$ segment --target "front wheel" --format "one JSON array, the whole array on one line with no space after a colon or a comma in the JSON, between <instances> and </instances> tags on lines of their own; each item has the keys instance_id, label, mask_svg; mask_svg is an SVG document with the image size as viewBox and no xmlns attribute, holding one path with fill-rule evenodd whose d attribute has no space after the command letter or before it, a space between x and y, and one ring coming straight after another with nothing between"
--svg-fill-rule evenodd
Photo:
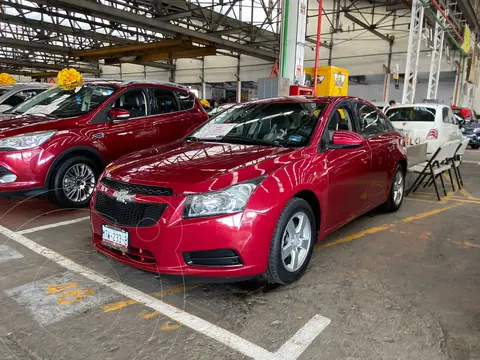
<instances>
[{"instance_id":1,"label":"front wheel","mask_svg":"<svg viewBox=\"0 0 480 360\"><path fill-rule=\"evenodd\" d=\"M284 209L277 223L272 239L266 272L263 274L266 280L271 283L284 284L290 284L298 280L307 268L311 258L315 241L316 229L314 215L311 206L304 200L300 198L293 198L288 203Z\"/></svg>"},{"instance_id":2,"label":"front wheel","mask_svg":"<svg viewBox=\"0 0 480 360\"><path fill-rule=\"evenodd\" d=\"M97 170L94 163L88 158L84 156L74 156L59 165L54 171L50 194L52 202L62 207L73 208L81 208L87 206L89 203L95 187L97 174Z\"/></svg>"},{"instance_id":3,"label":"front wheel","mask_svg":"<svg viewBox=\"0 0 480 360\"><path fill-rule=\"evenodd\" d=\"M395 171L393 178L389 195L387 201L383 205L384 210L388 212L396 212L401 206L404 198L405 188L405 171L402 165L398 164Z\"/></svg>"},{"instance_id":4,"label":"front wheel","mask_svg":"<svg viewBox=\"0 0 480 360\"><path fill-rule=\"evenodd\" d=\"M471 148L475 150L479 149L479 145L471 145Z\"/></svg>"}]
</instances>

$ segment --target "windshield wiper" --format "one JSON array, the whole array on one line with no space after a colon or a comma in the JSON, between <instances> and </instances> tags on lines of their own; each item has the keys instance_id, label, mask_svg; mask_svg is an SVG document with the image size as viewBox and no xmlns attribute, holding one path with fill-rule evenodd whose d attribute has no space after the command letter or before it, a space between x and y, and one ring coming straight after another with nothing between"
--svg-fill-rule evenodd
<instances>
[{"instance_id":1,"label":"windshield wiper","mask_svg":"<svg viewBox=\"0 0 480 360\"><path fill-rule=\"evenodd\" d=\"M237 136L226 136L221 139L221 142L239 141L245 144L259 145L270 146L283 146L277 141L272 142L258 139L254 139L245 137Z\"/></svg>"},{"instance_id":2,"label":"windshield wiper","mask_svg":"<svg viewBox=\"0 0 480 360\"><path fill-rule=\"evenodd\" d=\"M27 115L38 116L43 116L56 119L58 118L58 116L50 114L40 113L30 113Z\"/></svg>"}]
</instances>

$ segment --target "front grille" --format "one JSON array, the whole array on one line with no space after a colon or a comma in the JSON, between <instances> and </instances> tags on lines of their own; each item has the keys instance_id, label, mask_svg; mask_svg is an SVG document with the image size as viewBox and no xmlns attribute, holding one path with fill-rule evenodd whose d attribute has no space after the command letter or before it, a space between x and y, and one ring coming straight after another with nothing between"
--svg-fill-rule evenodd
<instances>
[{"instance_id":1,"label":"front grille","mask_svg":"<svg viewBox=\"0 0 480 360\"><path fill-rule=\"evenodd\" d=\"M115 180L108 178L103 178L101 181L102 184L111 189L117 191L128 191L128 193L133 194L152 196L173 196L173 189L169 188L161 187L157 187L127 183Z\"/></svg>"},{"instance_id":2,"label":"front grille","mask_svg":"<svg viewBox=\"0 0 480 360\"><path fill-rule=\"evenodd\" d=\"M236 266L243 265L240 257L236 251L232 249L221 249L217 250L212 250L189 252L183 253L183 257L186 264L192 266L206 266L215 267Z\"/></svg>"},{"instance_id":3,"label":"front grille","mask_svg":"<svg viewBox=\"0 0 480 360\"><path fill-rule=\"evenodd\" d=\"M122 203L102 192L98 192L96 197L95 206L95 211L101 216L113 223L120 226L137 227L146 227L156 225L167 206L166 204L157 204L133 202Z\"/></svg>"}]
</instances>

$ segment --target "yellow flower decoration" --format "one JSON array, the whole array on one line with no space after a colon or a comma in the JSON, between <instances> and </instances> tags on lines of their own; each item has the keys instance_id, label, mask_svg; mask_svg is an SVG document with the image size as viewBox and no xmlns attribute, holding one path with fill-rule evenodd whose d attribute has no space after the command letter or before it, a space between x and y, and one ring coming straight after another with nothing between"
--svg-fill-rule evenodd
<instances>
[{"instance_id":1,"label":"yellow flower decoration","mask_svg":"<svg viewBox=\"0 0 480 360\"><path fill-rule=\"evenodd\" d=\"M66 68L58 72L57 78L57 82L58 86L65 90L70 91L74 90L75 88L83 85L83 78L81 74L76 70L72 68Z\"/></svg>"},{"instance_id":2,"label":"yellow flower decoration","mask_svg":"<svg viewBox=\"0 0 480 360\"><path fill-rule=\"evenodd\" d=\"M16 82L15 78L11 75L6 73L0 73L0 85L11 85L16 83Z\"/></svg>"},{"instance_id":3,"label":"yellow flower decoration","mask_svg":"<svg viewBox=\"0 0 480 360\"><path fill-rule=\"evenodd\" d=\"M211 106L209 102L207 100L203 99L199 101L201 102L200 103L205 107L206 107L210 108Z\"/></svg>"}]
</instances>

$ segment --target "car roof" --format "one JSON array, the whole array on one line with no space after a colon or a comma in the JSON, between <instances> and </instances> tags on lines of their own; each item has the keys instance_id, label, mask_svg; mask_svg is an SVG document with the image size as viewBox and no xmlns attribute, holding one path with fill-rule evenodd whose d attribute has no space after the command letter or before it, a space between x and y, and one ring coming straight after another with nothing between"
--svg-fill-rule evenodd
<instances>
[{"instance_id":1,"label":"car roof","mask_svg":"<svg viewBox=\"0 0 480 360\"><path fill-rule=\"evenodd\" d=\"M294 103L292 102L307 103L325 103L327 104L333 101L338 101L344 99L356 99L356 97L340 96L334 97L336 96L325 96L321 97L307 96L299 95L301 96L285 96L273 98L261 99L245 102L245 104L248 103L252 104L257 103L282 103L289 102Z\"/></svg>"},{"instance_id":2,"label":"car roof","mask_svg":"<svg viewBox=\"0 0 480 360\"><path fill-rule=\"evenodd\" d=\"M190 91L190 88L186 86L175 83L162 81L158 80L127 80L122 82L121 82L120 86L143 85L157 85L164 86L172 88L174 88L186 91Z\"/></svg>"},{"instance_id":3,"label":"car roof","mask_svg":"<svg viewBox=\"0 0 480 360\"><path fill-rule=\"evenodd\" d=\"M430 103L415 103L413 104L403 104L397 105L393 107L389 107L388 110L390 110L398 108L408 108L417 107L430 108L435 109L439 107L447 107L449 106L444 104Z\"/></svg>"}]
</instances>

